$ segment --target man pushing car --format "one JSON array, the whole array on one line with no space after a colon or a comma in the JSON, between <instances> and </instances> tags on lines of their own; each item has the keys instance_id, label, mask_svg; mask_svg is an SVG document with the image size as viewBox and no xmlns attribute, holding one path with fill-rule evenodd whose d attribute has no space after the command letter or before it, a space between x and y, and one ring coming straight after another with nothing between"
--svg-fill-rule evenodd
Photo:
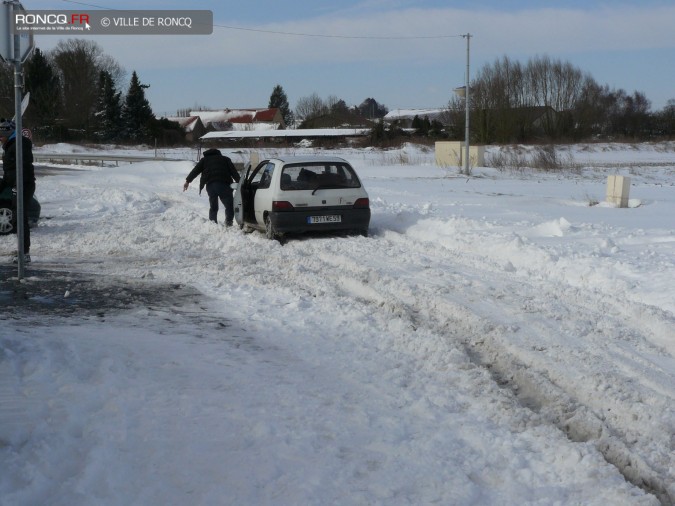
<instances>
[{"instance_id":1,"label":"man pushing car","mask_svg":"<svg viewBox=\"0 0 675 506\"><path fill-rule=\"evenodd\" d=\"M200 193L205 186L209 199L209 220L217 223L217 215L219 207L218 200L222 202L225 208L225 214L226 226L232 226L234 217L233 198L231 186L232 182L238 182L240 178L239 174L230 158L224 155L217 149L207 149L202 158L188 175L183 187L183 191L187 190L191 182L200 174Z\"/></svg>"}]
</instances>

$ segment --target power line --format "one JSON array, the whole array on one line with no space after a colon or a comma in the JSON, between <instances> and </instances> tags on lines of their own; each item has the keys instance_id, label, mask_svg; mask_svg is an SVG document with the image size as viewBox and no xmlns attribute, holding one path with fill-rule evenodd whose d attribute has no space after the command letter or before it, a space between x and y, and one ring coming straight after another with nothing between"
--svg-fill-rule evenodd
<instances>
[{"instance_id":1,"label":"power line","mask_svg":"<svg viewBox=\"0 0 675 506\"><path fill-rule=\"evenodd\" d=\"M228 29L280 35L305 37L326 38L349 39L391 40L433 39L455 38L464 37L461 35L441 35L419 36L369 36L367 35L359 36L328 34L316 34L296 32L290 32L270 30L256 29L230 26L226 25L215 24L212 26L216 27Z\"/></svg>"},{"instance_id":2,"label":"power line","mask_svg":"<svg viewBox=\"0 0 675 506\"><path fill-rule=\"evenodd\" d=\"M319 38L348 39L373 40L418 40L458 38L466 36L464 35L439 35L417 36L398 36L394 35L388 36L380 36L364 35L360 36L332 34L322 34L269 30L249 28L218 24L213 23L213 27L242 31L275 35L302 37ZM61 0L64 2L85 6L109 10L121 10L119 9L112 9L104 6L71 0Z\"/></svg>"}]
</instances>

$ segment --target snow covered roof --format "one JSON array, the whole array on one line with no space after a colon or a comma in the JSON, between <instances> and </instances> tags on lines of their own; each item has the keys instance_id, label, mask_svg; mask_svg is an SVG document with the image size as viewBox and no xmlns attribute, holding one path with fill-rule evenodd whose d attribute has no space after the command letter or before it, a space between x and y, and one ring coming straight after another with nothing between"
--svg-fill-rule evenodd
<instances>
[{"instance_id":1,"label":"snow covered roof","mask_svg":"<svg viewBox=\"0 0 675 506\"><path fill-rule=\"evenodd\" d=\"M210 132L201 137L200 140L205 140L221 138L281 138L290 138L297 137L301 138L308 137L352 137L369 135L370 129L357 129L339 128L337 129L300 129L282 130L260 131L216 131Z\"/></svg>"},{"instance_id":2,"label":"snow covered roof","mask_svg":"<svg viewBox=\"0 0 675 506\"><path fill-rule=\"evenodd\" d=\"M200 119L199 116L190 116L188 117L167 117L168 120L176 122L187 132L193 132Z\"/></svg>"},{"instance_id":3,"label":"snow covered roof","mask_svg":"<svg viewBox=\"0 0 675 506\"><path fill-rule=\"evenodd\" d=\"M229 131L236 132L242 132L246 131L259 132L266 131L275 130L279 128L279 124L275 123L239 123L233 122Z\"/></svg>"},{"instance_id":4,"label":"snow covered roof","mask_svg":"<svg viewBox=\"0 0 675 506\"><path fill-rule=\"evenodd\" d=\"M397 109L390 111L384 116L384 120L389 121L393 121L399 119L412 119L416 116L421 118L428 117L431 119L447 112L447 108L433 108L431 109Z\"/></svg>"},{"instance_id":5,"label":"snow covered roof","mask_svg":"<svg viewBox=\"0 0 675 506\"><path fill-rule=\"evenodd\" d=\"M245 123L266 122L279 123L276 119L278 112L278 108L256 109L232 109L227 108L220 110L189 111L191 116L199 116L205 125L213 123Z\"/></svg>"}]
</instances>

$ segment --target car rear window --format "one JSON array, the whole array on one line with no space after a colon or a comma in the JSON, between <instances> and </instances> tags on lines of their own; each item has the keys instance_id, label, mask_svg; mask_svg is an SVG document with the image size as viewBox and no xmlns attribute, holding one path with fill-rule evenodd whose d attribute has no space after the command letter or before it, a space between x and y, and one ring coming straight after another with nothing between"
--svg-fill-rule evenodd
<instances>
[{"instance_id":1,"label":"car rear window","mask_svg":"<svg viewBox=\"0 0 675 506\"><path fill-rule=\"evenodd\" d=\"M284 166L281 176L280 186L281 190L313 190L317 188L359 188L361 184L352 167L348 163L330 162L318 162L320 163L297 164L291 164Z\"/></svg>"}]
</instances>

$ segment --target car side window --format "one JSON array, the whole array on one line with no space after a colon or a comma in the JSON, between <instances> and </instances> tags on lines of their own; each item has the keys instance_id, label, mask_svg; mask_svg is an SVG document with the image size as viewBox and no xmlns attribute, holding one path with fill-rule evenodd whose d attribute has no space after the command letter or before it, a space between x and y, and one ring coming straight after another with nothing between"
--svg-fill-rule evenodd
<instances>
[{"instance_id":1,"label":"car side window","mask_svg":"<svg viewBox=\"0 0 675 506\"><path fill-rule=\"evenodd\" d=\"M257 185L260 181L262 175L263 169L267 162L262 162L254 168L250 169L247 173L246 177L247 183L257 187Z\"/></svg>"},{"instance_id":2,"label":"car side window","mask_svg":"<svg viewBox=\"0 0 675 506\"><path fill-rule=\"evenodd\" d=\"M259 182L258 189L262 189L269 188L271 183L272 176L275 166L271 161L265 167L265 168L260 171L261 176Z\"/></svg>"}]
</instances>

